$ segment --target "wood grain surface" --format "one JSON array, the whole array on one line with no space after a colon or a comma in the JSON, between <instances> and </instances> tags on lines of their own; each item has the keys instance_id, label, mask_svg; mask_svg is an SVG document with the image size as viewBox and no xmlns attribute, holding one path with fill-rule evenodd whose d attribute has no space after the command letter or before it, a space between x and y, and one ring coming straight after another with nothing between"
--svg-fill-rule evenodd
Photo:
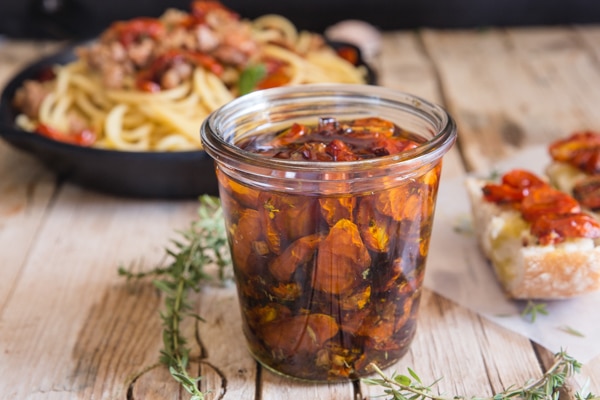
<instances>
[{"instance_id":1,"label":"wood grain surface","mask_svg":"<svg viewBox=\"0 0 600 400\"><path fill-rule=\"evenodd\" d=\"M195 216L197 202L123 199L89 191L67 183L61 183L36 159L0 141L0 399L186 399L190 396L180 389L163 366L157 365L161 344L161 295L150 283L128 283L116 274L119 265L133 265L146 270L159 263L175 230L185 228ZM445 106L455 118L459 129L459 142L444 159L443 179L462 176L468 171L483 171L526 146L543 144L579 129L600 129L600 27L531 28L454 31L427 30L385 33L381 54L373 61L381 85L415 94ZM408 354L387 372L404 372L411 366L427 383L443 377L436 388L440 393L484 397L543 374L553 355L522 336L501 327L427 289L423 293L417 334ZM358 381L338 384L316 384L285 379L259 366L246 351L234 285L223 287L206 287L192 298L195 309L206 321L183 326L193 348L193 372L202 375L201 386L209 399L318 399L323 400L380 398L381 390ZM0 40L0 84L4 83L25 64L60 47L62 43L40 43ZM583 366L593 392L600 393L600 356ZM573 398L578 383L573 381L563 396Z\"/></svg>"}]
</instances>

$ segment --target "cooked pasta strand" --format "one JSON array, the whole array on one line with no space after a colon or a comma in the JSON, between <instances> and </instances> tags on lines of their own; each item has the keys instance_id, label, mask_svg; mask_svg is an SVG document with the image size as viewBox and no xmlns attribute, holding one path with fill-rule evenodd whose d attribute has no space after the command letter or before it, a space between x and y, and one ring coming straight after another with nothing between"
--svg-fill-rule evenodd
<instances>
[{"instance_id":1,"label":"cooked pasta strand","mask_svg":"<svg viewBox=\"0 0 600 400\"><path fill-rule=\"evenodd\" d=\"M138 141L128 141L123 136L123 127L122 122L124 115L128 108L127 104L121 104L114 107L108 114L105 123L105 131L108 145L116 149L134 150L137 151L146 149L149 144L147 138L144 138Z\"/></svg>"},{"instance_id":2,"label":"cooked pasta strand","mask_svg":"<svg viewBox=\"0 0 600 400\"><path fill-rule=\"evenodd\" d=\"M239 58L249 49L254 49L246 65L224 64L222 73L211 67L210 59L189 50L190 41L180 48L167 49L173 52L163 58L156 56L156 64L144 71L147 75L136 75L135 63L118 68L123 59L127 58L126 49L115 42L94 59L83 57L54 69L55 79L39 83L47 92L37 106L37 115L18 114L15 123L23 129L34 131L42 123L67 135L83 128L93 130L97 138L95 147L128 151L177 151L201 149L199 133L200 125L209 114L239 95L238 83L245 69L260 64L277 71L281 76L275 75L274 83L264 85L292 85L321 82L364 83L365 72L339 57L331 48L324 46L322 36L306 31L298 31L291 21L279 15L268 14L251 21L239 20L239 30L228 31L231 41L239 44L239 50L223 47L223 54ZM103 72L122 78L122 85L105 84ZM241 46L246 34L251 35L252 45L248 47ZM168 76L170 84L163 87L161 77ZM150 84L145 87L140 82ZM178 15L186 17L181 11Z\"/></svg>"}]
</instances>

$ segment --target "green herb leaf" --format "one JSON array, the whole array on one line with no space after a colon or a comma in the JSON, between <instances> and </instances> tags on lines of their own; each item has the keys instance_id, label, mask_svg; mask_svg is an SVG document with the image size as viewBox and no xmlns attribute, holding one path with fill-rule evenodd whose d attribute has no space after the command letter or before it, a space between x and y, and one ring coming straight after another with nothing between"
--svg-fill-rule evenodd
<instances>
[{"instance_id":1,"label":"green herb leaf","mask_svg":"<svg viewBox=\"0 0 600 400\"><path fill-rule=\"evenodd\" d=\"M548 315L547 305L544 303L537 303L531 300L529 300L520 315L524 318L529 318L530 322L533 323L536 321L538 315Z\"/></svg>"},{"instance_id":2,"label":"green herb leaf","mask_svg":"<svg viewBox=\"0 0 600 400\"><path fill-rule=\"evenodd\" d=\"M154 284L165 294L164 309L159 313L163 323L163 347L160 359L169 369L172 376L191 396L190 400L205 400L205 394L200 391L197 384L202 377L191 377L188 372L190 350L181 334L180 325L184 318L203 319L199 316L187 311L192 309L187 298L188 290L199 290L201 284L214 278L204 268L216 264L219 281L225 279L231 266L231 262L222 212L218 198L203 196L200 201L197 220L193 222L188 230L179 233L184 240L172 241L178 251L166 250L167 254L172 260L170 264L158 267L148 272L133 273L120 266L118 273L128 279L161 276L161 280L155 280ZM541 378L528 381L523 387L511 388L487 398L494 400L508 400L516 397L531 400L558 400L557 393L571 375L580 371L581 364L562 350L555 355L555 362ZM459 395L448 397L435 395L431 388L439 382L441 378L428 385L424 385L416 372L408 367L408 376L395 374L388 378L374 363L370 365L380 378L364 378L363 383L384 387L384 393L394 400L456 400L465 398ZM546 304L530 302L522 312L522 316L530 316L532 323L539 314L547 315ZM576 400L600 400L600 398L591 393L585 394L575 393ZM564 327L570 333L578 332L570 328ZM473 397L472 399L485 400L486 398Z\"/></svg>"},{"instance_id":3,"label":"green herb leaf","mask_svg":"<svg viewBox=\"0 0 600 400\"><path fill-rule=\"evenodd\" d=\"M530 380L520 387L510 387L503 392L497 393L490 397L480 397L476 396L469 398L473 400L507 400L515 398L530 400L558 400L559 391L565 384L568 378L579 371L581 364L562 350L555 354L555 361L540 378ZM392 397L387 398L393 400L399 399L408 400L450 400L465 399L463 395L447 396L435 395L431 389L440 379L429 385L423 385L417 374L409 368L409 373L416 381L412 381L406 376L393 374L390 378L376 364L370 363L371 368L379 375L380 379L376 378L362 379L364 383L371 385L378 385L385 389L384 393ZM575 393L576 400L600 400L596 395L590 393L586 395Z\"/></svg>"},{"instance_id":4,"label":"green herb leaf","mask_svg":"<svg viewBox=\"0 0 600 400\"><path fill-rule=\"evenodd\" d=\"M574 336L583 337L585 337L585 335L579 331L578 331L573 328L569 326L563 325L556 328L566 333L570 334Z\"/></svg>"},{"instance_id":5,"label":"green herb leaf","mask_svg":"<svg viewBox=\"0 0 600 400\"><path fill-rule=\"evenodd\" d=\"M418 383L422 383L422 382L419 376L409 367L407 369L409 373Z\"/></svg>"},{"instance_id":6,"label":"green herb leaf","mask_svg":"<svg viewBox=\"0 0 600 400\"><path fill-rule=\"evenodd\" d=\"M159 313L163 324L163 347L160 359L169 369L171 375L190 394L192 400L204 400L204 394L199 390L197 383L202 378L189 376L188 369L190 349L186 345L186 339L181 335L180 326L184 318L192 318L203 321L199 315L189 312L194 307L188 302L187 293L191 290L198 291L202 283L212 279L210 274L205 271L206 266L216 265L218 269L218 279L222 280L229 275L225 270L231 266L223 215L219 199L204 195L200 200L197 220L193 222L188 230L178 232L181 238L170 242L177 250L166 249L166 254L171 260L169 265L157 267L149 272L133 273L120 266L118 273L128 279L161 275L161 279L152 282L164 295L164 309Z\"/></svg>"},{"instance_id":7,"label":"green herb leaf","mask_svg":"<svg viewBox=\"0 0 600 400\"><path fill-rule=\"evenodd\" d=\"M409 386L410 386L412 382L410 378L404 375L397 375L396 377L395 375L394 381L402 385Z\"/></svg>"},{"instance_id":8,"label":"green herb leaf","mask_svg":"<svg viewBox=\"0 0 600 400\"><path fill-rule=\"evenodd\" d=\"M256 87L259 82L265 77L267 73L266 66L263 64L255 64L257 65L252 65L243 70L241 74L239 79L238 86L239 94L242 95L252 92Z\"/></svg>"}]
</instances>

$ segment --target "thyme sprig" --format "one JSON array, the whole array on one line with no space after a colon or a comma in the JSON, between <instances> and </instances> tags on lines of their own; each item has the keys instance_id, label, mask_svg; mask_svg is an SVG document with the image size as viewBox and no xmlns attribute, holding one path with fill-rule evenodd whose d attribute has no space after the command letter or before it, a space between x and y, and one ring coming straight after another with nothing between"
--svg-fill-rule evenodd
<instances>
[{"instance_id":1,"label":"thyme sprig","mask_svg":"<svg viewBox=\"0 0 600 400\"><path fill-rule=\"evenodd\" d=\"M200 199L197 220L193 221L188 230L179 232L182 238L178 240L171 240L176 250L166 249L167 256L172 260L168 265L156 267L150 271L134 272L123 267L119 267L119 274L129 279L157 278L152 283L165 294L164 310L161 314L163 325L163 346L160 359L169 369L170 374L183 388L191 394L191 400L205 400L205 393L200 392L198 384L202 377L192 377L188 371L190 350L179 328L186 317L202 320L201 317L191 312L193 308L188 299L189 290L199 291L203 283L214 280L214 274L209 273L207 269L212 266L217 266L217 281L222 282L230 275L231 263L229 254L222 210L218 198L203 195ZM555 355L555 362L539 379L530 381L519 388L510 388L505 391L486 398L471 397L470 400L507 400L515 398L530 400L558 400L558 389L564 386L567 378L580 370L581 364L571 357L566 352L562 351ZM391 400L466 400L465 396L455 396L447 397L433 394L433 388L441 379L437 380L429 385L424 385L421 379L412 369L408 368L408 375L393 374L390 378L376 364L371 364L372 368L381 378L363 378L366 384L382 386ZM524 312L523 316L529 315L534 321L537 314L545 314L543 307L538 307L534 304L531 312ZM575 393L576 400L600 400L600 398L591 393L585 394Z\"/></svg>"},{"instance_id":2,"label":"thyme sprig","mask_svg":"<svg viewBox=\"0 0 600 400\"><path fill-rule=\"evenodd\" d=\"M218 281L224 281L231 264L227 244L223 215L219 199L204 195L200 200L197 219L192 222L188 230L180 232L181 240L171 240L176 250L166 249L167 256L172 261L167 265L158 267L146 272L134 273L124 267L119 268L119 274L130 279L139 279L149 277L160 278L153 281L156 287L164 293L164 310L160 313L163 324L163 345L160 361L168 367L171 375L182 387L192 395L191 400L204 400L204 394L197 387L201 377L192 377L188 371L190 350L180 328L185 317L200 319L201 317L191 312L193 308L188 299L189 290L199 291L202 283L215 280L206 268L216 265Z\"/></svg>"},{"instance_id":3,"label":"thyme sprig","mask_svg":"<svg viewBox=\"0 0 600 400\"><path fill-rule=\"evenodd\" d=\"M520 315L524 318L529 320L532 323L534 323L539 315L548 315L549 313L547 309L547 303L536 302L531 300L528 300Z\"/></svg>"},{"instance_id":4,"label":"thyme sprig","mask_svg":"<svg viewBox=\"0 0 600 400\"><path fill-rule=\"evenodd\" d=\"M585 337L585 335L581 332L567 325L561 325L563 326L558 326L557 329L568 334L579 337Z\"/></svg>"},{"instance_id":5,"label":"thyme sprig","mask_svg":"<svg viewBox=\"0 0 600 400\"><path fill-rule=\"evenodd\" d=\"M540 378L529 381L520 387L513 387L489 397L471 397L470 400L505 400L518 398L528 400L558 400L559 391L565 384L567 379L580 371L581 364L563 350L555 354L554 362ZM389 400L451 400L468 399L461 395L449 396L433 394L433 386L438 383L440 379L429 385L424 385L421 379L412 369L408 368L408 375L399 374L395 373L391 376L386 375L378 366L372 363L371 367L381 378L366 378L362 380L366 384L384 387L384 393L391 396ZM598 397L590 393L586 395L576 393L577 400L598 400Z\"/></svg>"}]
</instances>

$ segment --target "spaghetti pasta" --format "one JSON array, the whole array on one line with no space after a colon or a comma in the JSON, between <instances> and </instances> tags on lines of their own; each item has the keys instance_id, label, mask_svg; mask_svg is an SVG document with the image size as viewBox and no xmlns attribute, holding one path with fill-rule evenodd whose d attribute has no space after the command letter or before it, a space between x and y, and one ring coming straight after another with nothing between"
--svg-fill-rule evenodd
<instances>
[{"instance_id":1,"label":"spaghetti pasta","mask_svg":"<svg viewBox=\"0 0 600 400\"><path fill-rule=\"evenodd\" d=\"M317 34L298 30L288 19L278 15L266 15L253 21L243 20L218 2L202 0L193 2L190 13L169 10L158 19L142 18L116 23L105 31L95 43L79 49L77 61L54 68L54 78L41 82L27 82L15 95L15 104L21 111L15 123L23 129L40 132L52 132L52 139L102 148L129 151L173 151L196 150L201 148L198 132L200 125L209 113L236 97L244 94L243 86L255 90L278 86L320 82L365 83L366 72L340 56ZM73 138L85 131L93 136L93 140L80 141Z\"/></svg>"}]
</instances>

